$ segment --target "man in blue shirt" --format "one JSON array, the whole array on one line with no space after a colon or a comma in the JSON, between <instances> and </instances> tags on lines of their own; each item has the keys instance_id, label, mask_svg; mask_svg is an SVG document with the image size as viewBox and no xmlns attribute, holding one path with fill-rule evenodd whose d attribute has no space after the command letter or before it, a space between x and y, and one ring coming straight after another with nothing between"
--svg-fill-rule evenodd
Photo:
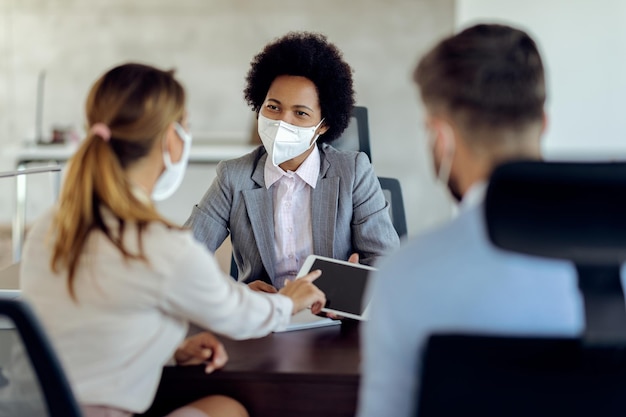
<instances>
[{"instance_id":1,"label":"man in blue shirt","mask_svg":"<svg viewBox=\"0 0 626 417\"><path fill-rule=\"evenodd\" d=\"M505 161L540 158L540 139L545 127L544 105L546 96L543 65L535 43L524 31L501 25L476 25L443 40L421 59L413 75L426 110L426 123L430 136L434 165L440 179L461 202L459 215L446 225L407 242L399 251L383 260L370 290L373 296L371 315L363 331L363 374L359 403L359 417L406 417L415 415L418 394L421 353L426 338L433 332L459 332L516 335L554 335L571 336L581 333L584 323L582 302L578 292L575 269L570 263L527 256L503 251L490 244L485 229L483 203L486 182L494 167Z\"/></svg>"}]
</instances>

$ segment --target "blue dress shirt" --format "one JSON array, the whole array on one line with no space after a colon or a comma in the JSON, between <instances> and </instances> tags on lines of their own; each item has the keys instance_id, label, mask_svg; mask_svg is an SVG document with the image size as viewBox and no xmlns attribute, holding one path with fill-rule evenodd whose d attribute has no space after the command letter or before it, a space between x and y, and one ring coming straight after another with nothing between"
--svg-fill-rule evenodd
<instances>
[{"instance_id":1,"label":"blue dress shirt","mask_svg":"<svg viewBox=\"0 0 626 417\"><path fill-rule=\"evenodd\" d=\"M406 417L415 415L421 352L426 338L434 332L457 332L499 335L537 335L572 336L580 334L584 325L583 301L577 287L576 271L572 263L535 257L504 251L493 246L488 239L485 226L483 203L486 185L480 184L473 187L464 199L458 216L446 225L405 243L402 248L382 261L369 290L373 295L370 321L365 324L362 334L363 360L358 412L358 417L378 417L383 416Z\"/></svg>"}]
</instances>

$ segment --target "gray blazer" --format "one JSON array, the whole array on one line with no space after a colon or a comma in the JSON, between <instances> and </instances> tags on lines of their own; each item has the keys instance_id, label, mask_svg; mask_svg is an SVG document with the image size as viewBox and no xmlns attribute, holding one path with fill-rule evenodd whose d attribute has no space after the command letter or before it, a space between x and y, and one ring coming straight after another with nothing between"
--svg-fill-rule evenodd
<instances>
[{"instance_id":1,"label":"gray blazer","mask_svg":"<svg viewBox=\"0 0 626 417\"><path fill-rule=\"evenodd\" d=\"M364 153L338 150L327 144L319 145L321 161L318 182L311 195L312 227L314 254L345 260L354 252L359 254L361 263L371 265L380 256L399 246L399 239L390 219L389 208L369 160ZM239 158L220 162L217 167L217 176L199 203L195 205L185 225L191 228L197 240L205 244L210 251L214 252L230 233L240 281L249 282L259 279L272 284L275 272L274 219L273 195L271 189L266 189L264 179L264 166L267 156L264 146L260 146L250 153Z\"/></svg>"}]
</instances>

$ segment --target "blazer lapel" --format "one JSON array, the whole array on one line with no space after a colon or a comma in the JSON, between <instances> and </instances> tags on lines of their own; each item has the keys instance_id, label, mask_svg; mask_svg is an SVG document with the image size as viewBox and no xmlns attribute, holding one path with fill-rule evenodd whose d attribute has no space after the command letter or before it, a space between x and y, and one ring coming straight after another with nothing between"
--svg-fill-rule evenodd
<instances>
[{"instance_id":1,"label":"blazer lapel","mask_svg":"<svg viewBox=\"0 0 626 417\"><path fill-rule=\"evenodd\" d=\"M340 178L337 176L327 177L328 170L330 165L321 146L320 153L321 158L320 175L316 187L312 190L311 197L313 247L314 253L322 256L333 257L335 227L336 223Z\"/></svg>"},{"instance_id":2,"label":"blazer lapel","mask_svg":"<svg viewBox=\"0 0 626 417\"><path fill-rule=\"evenodd\" d=\"M264 175L264 167L267 154L259 159L259 160L251 178L260 188L242 191L246 208L261 259L266 271L272 279L275 275L275 256L273 203L272 194L265 186Z\"/></svg>"}]
</instances>

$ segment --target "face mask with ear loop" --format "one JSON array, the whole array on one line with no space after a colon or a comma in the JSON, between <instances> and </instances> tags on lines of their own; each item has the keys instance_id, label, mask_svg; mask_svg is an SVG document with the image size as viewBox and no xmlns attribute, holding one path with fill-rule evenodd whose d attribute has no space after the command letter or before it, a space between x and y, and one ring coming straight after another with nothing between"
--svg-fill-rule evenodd
<instances>
[{"instance_id":1,"label":"face mask with ear loop","mask_svg":"<svg viewBox=\"0 0 626 417\"><path fill-rule=\"evenodd\" d=\"M313 146L319 136L314 134L322 124L323 118L317 125L310 127L301 127L289 124L281 120L274 120L266 117L259 113L258 118L258 133L271 161L274 166L278 166L282 163L299 156Z\"/></svg>"},{"instance_id":2,"label":"face mask with ear loop","mask_svg":"<svg viewBox=\"0 0 626 417\"><path fill-rule=\"evenodd\" d=\"M440 139L444 141L443 146L444 146L442 158L438 165L436 175L436 181L445 187L445 188L457 202L461 202L462 196L450 181L450 175L456 149L452 128L447 124L442 127L442 135ZM436 158L435 153L436 142L439 138L433 137L434 132L431 132L431 148L434 160Z\"/></svg>"},{"instance_id":3,"label":"face mask with ear loop","mask_svg":"<svg viewBox=\"0 0 626 417\"><path fill-rule=\"evenodd\" d=\"M183 149L180 160L175 163L172 162L171 157L167 149L163 148L163 160L165 165L165 169L158 179L153 189L151 197L155 201L161 201L170 197L179 187L183 180L188 162L192 138L191 134L186 131L177 121L173 126L178 136L183 142Z\"/></svg>"}]
</instances>

